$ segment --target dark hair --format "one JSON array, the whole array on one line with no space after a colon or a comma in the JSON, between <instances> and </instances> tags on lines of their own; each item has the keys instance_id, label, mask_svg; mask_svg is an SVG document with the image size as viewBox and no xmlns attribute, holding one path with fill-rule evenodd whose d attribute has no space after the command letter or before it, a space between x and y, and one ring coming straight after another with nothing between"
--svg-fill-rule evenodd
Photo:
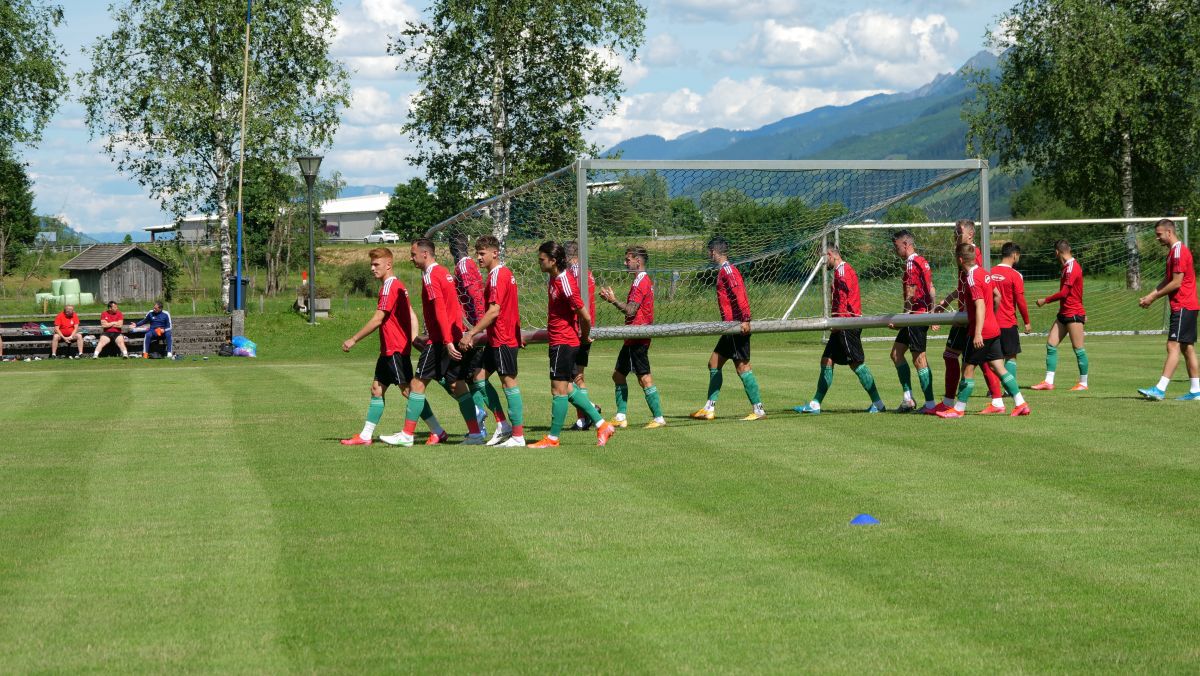
<instances>
[{"instance_id":1,"label":"dark hair","mask_svg":"<svg viewBox=\"0 0 1200 676\"><path fill-rule=\"evenodd\" d=\"M956 246L956 256L961 259L974 262L976 249L975 245L968 243L963 243Z\"/></svg>"},{"instance_id":2,"label":"dark hair","mask_svg":"<svg viewBox=\"0 0 1200 676\"><path fill-rule=\"evenodd\" d=\"M727 254L729 246L728 241L724 238L720 236L714 236L708 241L706 246L707 250L722 254Z\"/></svg>"},{"instance_id":3,"label":"dark hair","mask_svg":"<svg viewBox=\"0 0 1200 676\"><path fill-rule=\"evenodd\" d=\"M1001 249L1001 257L1008 257L1014 254L1020 254L1022 251L1020 246L1016 242L1009 241L1004 244Z\"/></svg>"},{"instance_id":4,"label":"dark hair","mask_svg":"<svg viewBox=\"0 0 1200 676\"><path fill-rule=\"evenodd\" d=\"M893 233L892 238L893 243L903 240L908 243L915 244L915 239L910 231L906 229L902 229Z\"/></svg>"},{"instance_id":5,"label":"dark hair","mask_svg":"<svg viewBox=\"0 0 1200 676\"><path fill-rule=\"evenodd\" d=\"M154 309L163 309L163 305L162 301L155 301L153 305Z\"/></svg>"},{"instance_id":6,"label":"dark hair","mask_svg":"<svg viewBox=\"0 0 1200 676\"><path fill-rule=\"evenodd\" d=\"M117 304L116 300L111 300L106 303L106 307L110 308Z\"/></svg>"},{"instance_id":7,"label":"dark hair","mask_svg":"<svg viewBox=\"0 0 1200 676\"><path fill-rule=\"evenodd\" d=\"M955 229L957 233L967 230L974 232L976 228L975 222L970 219L960 219L955 222Z\"/></svg>"},{"instance_id":8,"label":"dark hair","mask_svg":"<svg viewBox=\"0 0 1200 676\"><path fill-rule=\"evenodd\" d=\"M639 245L631 245L626 248L625 253L634 255L642 260L643 265L648 264L648 253L646 249Z\"/></svg>"},{"instance_id":9,"label":"dark hair","mask_svg":"<svg viewBox=\"0 0 1200 676\"><path fill-rule=\"evenodd\" d=\"M562 249L563 247L567 259L578 257L578 243L575 241L567 241L562 244Z\"/></svg>"},{"instance_id":10,"label":"dark hair","mask_svg":"<svg viewBox=\"0 0 1200 676\"><path fill-rule=\"evenodd\" d=\"M1155 227L1163 227L1167 228L1173 232L1177 231L1176 230L1176 225L1171 219L1167 218L1163 218L1155 223Z\"/></svg>"},{"instance_id":11,"label":"dark hair","mask_svg":"<svg viewBox=\"0 0 1200 676\"><path fill-rule=\"evenodd\" d=\"M459 231L451 235L449 239L449 247L452 257L456 261L468 255L468 237L465 232Z\"/></svg>"},{"instance_id":12,"label":"dark hair","mask_svg":"<svg viewBox=\"0 0 1200 676\"><path fill-rule=\"evenodd\" d=\"M419 248L427 251L431 254L435 253L436 249L435 241L427 238L419 238L412 243Z\"/></svg>"},{"instance_id":13,"label":"dark hair","mask_svg":"<svg viewBox=\"0 0 1200 676\"><path fill-rule=\"evenodd\" d=\"M546 241L541 244L538 249L539 253L544 254L554 261L556 266L559 271L565 270L567 266L567 255L565 247L553 241Z\"/></svg>"},{"instance_id":14,"label":"dark hair","mask_svg":"<svg viewBox=\"0 0 1200 676\"><path fill-rule=\"evenodd\" d=\"M1055 248L1056 252L1063 253L1071 251L1071 246L1068 240L1064 239L1058 239L1055 244Z\"/></svg>"},{"instance_id":15,"label":"dark hair","mask_svg":"<svg viewBox=\"0 0 1200 676\"><path fill-rule=\"evenodd\" d=\"M484 235L477 238L475 246L476 250L485 249L494 249L499 251L500 247L499 239L492 235Z\"/></svg>"}]
</instances>

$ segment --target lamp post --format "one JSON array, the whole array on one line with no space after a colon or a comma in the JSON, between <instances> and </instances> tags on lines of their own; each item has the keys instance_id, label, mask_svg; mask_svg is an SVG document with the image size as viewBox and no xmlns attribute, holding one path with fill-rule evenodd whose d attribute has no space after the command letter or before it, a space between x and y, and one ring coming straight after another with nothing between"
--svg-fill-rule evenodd
<instances>
[{"instance_id":1,"label":"lamp post","mask_svg":"<svg viewBox=\"0 0 1200 676\"><path fill-rule=\"evenodd\" d=\"M315 262L314 239L313 189L323 156L301 156L296 158L307 186L308 217L309 223L309 263L308 286L308 299L309 321L310 325L315 325Z\"/></svg>"}]
</instances>

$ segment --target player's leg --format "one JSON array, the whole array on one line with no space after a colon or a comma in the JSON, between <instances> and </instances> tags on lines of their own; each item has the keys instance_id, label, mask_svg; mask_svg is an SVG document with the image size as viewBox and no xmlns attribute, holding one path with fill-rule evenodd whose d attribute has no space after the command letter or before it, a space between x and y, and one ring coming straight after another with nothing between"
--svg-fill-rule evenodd
<instances>
[{"instance_id":1,"label":"player's leg","mask_svg":"<svg viewBox=\"0 0 1200 676\"><path fill-rule=\"evenodd\" d=\"M550 429L547 435L540 441L529 446L533 448L559 447L559 439L570 404L568 399L576 373L575 356L575 348L564 345L550 345L548 351L552 400Z\"/></svg>"},{"instance_id":2,"label":"player's leg","mask_svg":"<svg viewBox=\"0 0 1200 676\"><path fill-rule=\"evenodd\" d=\"M576 360L575 377L573 381L574 388L582 391L585 396L589 395L585 378L585 374L590 358L590 343L581 343L576 354ZM572 428L580 431L589 429L591 425L590 417L580 408L576 406L576 420Z\"/></svg>"},{"instance_id":3,"label":"player's leg","mask_svg":"<svg viewBox=\"0 0 1200 676\"><path fill-rule=\"evenodd\" d=\"M452 396L457 403L460 413L464 420L468 431L467 435L461 443L467 445L482 445L486 442L478 420L475 401L472 396L471 389L463 378L459 377L458 369L453 368L447 372L447 379L453 381Z\"/></svg>"},{"instance_id":4,"label":"player's leg","mask_svg":"<svg viewBox=\"0 0 1200 676\"><path fill-rule=\"evenodd\" d=\"M691 414L691 418L711 420L715 417L715 408L723 383L723 377L722 368L733 354L732 343L729 336L721 336L718 341L708 361L709 382L706 402L702 408Z\"/></svg>"},{"instance_id":5,"label":"player's leg","mask_svg":"<svg viewBox=\"0 0 1200 676\"><path fill-rule=\"evenodd\" d=\"M820 414L823 400L832 384L834 375L834 365L837 357L844 355L843 331L833 330L830 334L819 362L819 374L814 394L807 404L795 406L793 410L800 413Z\"/></svg>"},{"instance_id":6,"label":"player's leg","mask_svg":"<svg viewBox=\"0 0 1200 676\"><path fill-rule=\"evenodd\" d=\"M766 412L761 399L760 388L751 366L750 359L750 336L746 335L732 336L735 348L733 357L735 368L743 384L746 395L752 406L752 411L741 419L747 421L758 420L766 417Z\"/></svg>"},{"instance_id":7,"label":"player's leg","mask_svg":"<svg viewBox=\"0 0 1200 676\"><path fill-rule=\"evenodd\" d=\"M57 357L57 351L60 340L58 333L52 335L51 342L51 358Z\"/></svg>"},{"instance_id":8,"label":"player's leg","mask_svg":"<svg viewBox=\"0 0 1200 676\"><path fill-rule=\"evenodd\" d=\"M861 337L861 330L842 330L843 355L835 355L835 363L848 365L858 378L860 384L870 397L871 405L866 411L870 413L877 413L884 412L886 408L878 392L873 374L865 364L865 353L862 346Z\"/></svg>"},{"instance_id":9,"label":"player's leg","mask_svg":"<svg viewBox=\"0 0 1200 676\"><path fill-rule=\"evenodd\" d=\"M944 380L944 395L942 403L947 407L952 406L960 386L962 353L966 335L966 327L953 326L950 331L945 348L942 355L945 369Z\"/></svg>"},{"instance_id":10,"label":"player's leg","mask_svg":"<svg viewBox=\"0 0 1200 676\"><path fill-rule=\"evenodd\" d=\"M174 353L173 350L173 329L165 329L163 336L166 347L166 354L168 358L172 357Z\"/></svg>"},{"instance_id":11,"label":"player's leg","mask_svg":"<svg viewBox=\"0 0 1200 676\"><path fill-rule=\"evenodd\" d=\"M964 416L970 398L974 388L974 373L976 365L973 361L971 352L966 352L967 357L962 368L960 382L956 391L954 404L949 408L936 413L937 417L948 418L958 418Z\"/></svg>"},{"instance_id":12,"label":"player's leg","mask_svg":"<svg viewBox=\"0 0 1200 676\"><path fill-rule=\"evenodd\" d=\"M1003 393L1003 388L1000 376L997 373L992 367L990 362L985 362L981 367L991 400L990 406L1002 412L1004 410Z\"/></svg>"},{"instance_id":13,"label":"player's leg","mask_svg":"<svg viewBox=\"0 0 1200 676\"><path fill-rule=\"evenodd\" d=\"M651 374L647 357L644 373L637 373L639 384L642 388L645 399L653 419L646 425L644 429L654 429L667 425L663 413L660 394Z\"/></svg>"},{"instance_id":14,"label":"player's leg","mask_svg":"<svg viewBox=\"0 0 1200 676\"><path fill-rule=\"evenodd\" d=\"M1186 362L1189 379L1189 392L1176 399L1187 401L1200 401L1200 363L1194 343L1181 344L1181 351ZM1192 339L1194 340L1195 336L1195 332L1193 331Z\"/></svg>"},{"instance_id":15,"label":"player's leg","mask_svg":"<svg viewBox=\"0 0 1200 676\"><path fill-rule=\"evenodd\" d=\"M1030 414L1030 410L1024 398L1016 381L1015 374L1008 371L1005 364L999 360L993 360L986 363L999 375L999 379L1003 388L1014 400L1014 409L1010 417L1026 416Z\"/></svg>"},{"instance_id":16,"label":"player's leg","mask_svg":"<svg viewBox=\"0 0 1200 676\"><path fill-rule=\"evenodd\" d=\"M98 340L92 356L95 359L99 357L104 347L110 342L111 342L109 336L106 334L102 334Z\"/></svg>"},{"instance_id":17,"label":"player's leg","mask_svg":"<svg viewBox=\"0 0 1200 676\"><path fill-rule=\"evenodd\" d=\"M381 419L385 408L384 393L388 384L400 382L398 370L395 361L395 355L380 355L377 359L374 378L369 390L370 396L366 417L363 428L358 435L341 441L342 445L368 445L372 443L373 433Z\"/></svg>"},{"instance_id":18,"label":"player's leg","mask_svg":"<svg viewBox=\"0 0 1200 676\"><path fill-rule=\"evenodd\" d=\"M117 333L115 341L121 354L123 358L128 357L128 349L126 340L124 335L118 334Z\"/></svg>"},{"instance_id":19,"label":"player's leg","mask_svg":"<svg viewBox=\"0 0 1200 676\"><path fill-rule=\"evenodd\" d=\"M909 343L912 338L909 332L909 327L899 329L896 340L893 344L890 354L896 369L903 396L901 405L898 410L910 411L914 409L911 381L911 371L906 354L909 349Z\"/></svg>"},{"instance_id":20,"label":"player's leg","mask_svg":"<svg viewBox=\"0 0 1200 676\"><path fill-rule=\"evenodd\" d=\"M1085 347L1085 334L1083 317L1076 317L1074 321L1067 325L1070 339L1075 354L1080 375L1078 384L1072 388L1073 391L1086 390L1088 386L1088 380L1089 362Z\"/></svg>"},{"instance_id":21,"label":"player's leg","mask_svg":"<svg viewBox=\"0 0 1200 676\"><path fill-rule=\"evenodd\" d=\"M910 327L918 332L919 342L915 341L909 345L912 353L913 366L916 367L918 382L925 400L921 412L927 414L933 414L936 410L936 403L934 399L933 378L927 355L926 344L928 327ZM913 348L914 343L919 349Z\"/></svg>"},{"instance_id":22,"label":"player's leg","mask_svg":"<svg viewBox=\"0 0 1200 676\"><path fill-rule=\"evenodd\" d=\"M612 375L612 379L614 383L614 394L616 410L612 423L619 428L627 427L628 386L627 381L627 375L633 370L632 359L629 345L623 345L617 357Z\"/></svg>"},{"instance_id":23,"label":"player's leg","mask_svg":"<svg viewBox=\"0 0 1200 676\"><path fill-rule=\"evenodd\" d=\"M1046 345L1046 374L1043 381L1033 386L1033 390L1053 390L1058 361L1057 348L1063 337L1067 332L1066 325L1057 319L1050 327Z\"/></svg>"},{"instance_id":24,"label":"player's leg","mask_svg":"<svg viewBox=\"0 0 1200 676\"><path fill-rule=\"evenodd\" d=\"M500 380L508 407L508 418L511 426L510 437L506 440L495 444L507 447L514 447L525 446L523 416L523 400L518 381L515 359L515 349L512 361L511 371L500 374Z\"/></svg>"}]
</instances>

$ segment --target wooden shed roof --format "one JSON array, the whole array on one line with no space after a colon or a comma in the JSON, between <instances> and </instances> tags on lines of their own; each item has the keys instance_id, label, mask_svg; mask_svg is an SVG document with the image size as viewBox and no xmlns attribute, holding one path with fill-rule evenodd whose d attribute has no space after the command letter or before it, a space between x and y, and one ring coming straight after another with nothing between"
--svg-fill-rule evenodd
<instances>
[{"instance_id":1,"label":"wooden shed roof","mask_svg":"<svg viewBox=\"0 0 1200 676\"><path fill-rule=\"evenodd\" d=\"M59 267L64 270L104 270L115 264L129 254L136 252L145 256L165 267L166 263L146 250L131 244L98 244L90 247Z\"/></svg>"}]
</instances>

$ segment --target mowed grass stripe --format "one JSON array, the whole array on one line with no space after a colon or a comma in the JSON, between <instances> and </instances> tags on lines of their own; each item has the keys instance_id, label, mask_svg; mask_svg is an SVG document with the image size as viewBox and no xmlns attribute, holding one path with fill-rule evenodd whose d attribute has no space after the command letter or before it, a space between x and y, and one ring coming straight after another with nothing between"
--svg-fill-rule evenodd
<instances>
[{"instance_id":1,"label":"mowed grass stripe","mask_svg":"<svg viewBox=\"0 0 1200 676\"><path fill-rule=\"evenodd\" d=\"M265 402L247 402L236 428L254 444L256 471L272 495L285 547L280 566L291 594L286 606L287 646L299 670L451 670L492 671L535 667L542 670L662 671L650 636L632 633L597 600L579 593L569 581L549 571L486 518L463 504L431 478L430 468L411 460L415 452L378 444L367 449L340 447L330 437L330 429L342 429L360 413L359 407L338 402L348 396L338 388L325 389L286 370L278 373L292 401L327 414L298 421ZM448 464L466 460L453 445L430 450ZM473 477L487 483L488 467L475 464ZM228 383L230 395L236 394L237 383ZM282 434L276 424L289 426Z\"/></svg>"},{"instance_id":2,"label":"mowed grass stripe","mask_svg":"<svg viewBox=\"0 0 1200 676\"><path fill-rule=\"evenodd\" d=\"M22 627L23 645L8 664L19 670L127 670L238 669L277 671L286 665L277 646L274 523L230 429L232 403L195 371L181 369L134 375L133 396L114 397L116 411L108 413L112 425L87 440L93 457L83 520L71 531L71 543L44 571L39 585L26 590L32 599ZM170 396L183 391L193 396Z\"/></svg>"}]
</instances>

